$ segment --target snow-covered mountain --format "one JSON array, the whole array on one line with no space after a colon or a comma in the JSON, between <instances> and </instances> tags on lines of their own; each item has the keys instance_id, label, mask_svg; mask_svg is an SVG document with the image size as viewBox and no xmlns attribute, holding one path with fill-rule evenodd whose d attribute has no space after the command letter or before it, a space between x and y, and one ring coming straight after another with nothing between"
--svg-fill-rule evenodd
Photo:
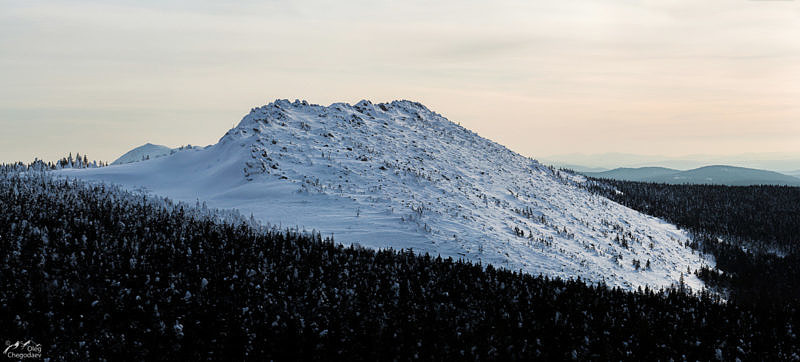
<instances>
[{"instance_id":1,"label":"snow-covered mountain","mask_svg":"<svg viewBox=\"0 0 800 362\"><path fill-rule=\"evenodd\" d=\"M113 165L118 165L149 160L173 154L180 151L197 150L202 147L194 146L190 144L176 148L171 148L161 145L157 145L149 143L146 143L127 152L110 164Z\"/></svg>"},{"instance_id":2,"label":"snow-covered mountain","mask_svg":"<svg viewBox=\"0 0 800 362\"><path fill-rule=\"evenodd\" d=\"M114 161L111 165L117 165L153 159L171 154L172 149L162 145L157 145L149 143L146 143L127 152Z\"/></svg>"},{"instance_id":3,"label":"snow-covered mountain","mask_svg":"<svg viewBox=\"0 0 800 362\"><path fill-rule=\"evenodd\" d=\"M201 200L217 208L236 208L266 222L334 234L337 241L377 248L402 248L482 262L537 274L581 278L627 288L671 285L683 277L688 285L698 289L703 283L687 272L713 262L683 246L688 236L673 225L640 213L583 190L579 185L586 180L581 176L559 173L456 124L418 103L406 101L376 104L364 100L354 105L336 103L326 107L299 101L280 100L254 109L213 146L141 162L90 170L64 170L63 175L117 183L185 201Z\"/></svg>"}]
</instances>

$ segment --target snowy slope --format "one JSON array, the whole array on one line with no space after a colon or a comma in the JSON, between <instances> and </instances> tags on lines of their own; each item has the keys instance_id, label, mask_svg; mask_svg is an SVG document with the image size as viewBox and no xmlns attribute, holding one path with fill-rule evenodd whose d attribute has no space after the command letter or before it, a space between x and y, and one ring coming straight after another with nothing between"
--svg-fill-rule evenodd
<instances>
[{"instance_id":1,"label":"snowy slope","mask_svg":"<svg viewBox=\"0 0 800 362\"><path fill-rule=\"evenodd\" d=\"M267 222L333 234L337 241L378 248L392 247L473 260L537 274L581 278L627 288L668 285L710 261L683 246L689 236L672 225L637 212L575 186L585 179L576 175L562 175L445 119L418 103L406 101L378 104L362 101L354 105L337 103L327 107L280 100L254 109L216 144L194 152L181 152L154 160L91 170L64 170L65 175L117 183L185 201L205 200L212 207L237 208ZM695 289L703 285L697 278L688 274L685 281ZM642 268L633 267L636 260Z\"/></svg>"},{"instance_id":2,"label":"snowy slope","mask_svg":"<svg viewBox=\"0 0 800 362\"><path fill-rule=\"evenodd\" d=\"M152 159L171 154L172 149L168 147L160 145L155 145L150 143L146 143L127 152L114 161L111 165L117 165L141 161L147 159Z\"/></svg>"}]
</instances>

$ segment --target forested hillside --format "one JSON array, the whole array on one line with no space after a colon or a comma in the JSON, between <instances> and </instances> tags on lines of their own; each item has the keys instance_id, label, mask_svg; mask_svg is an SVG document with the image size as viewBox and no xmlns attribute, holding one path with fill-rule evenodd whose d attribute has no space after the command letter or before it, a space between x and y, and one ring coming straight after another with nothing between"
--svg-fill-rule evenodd
<instances>
[{"instance_id":1,"label":"forested hillside","mask_svg":"<svg viewBox=\"0 0 800 362\"><path fill-rule=\"evenodd\" d=\"M749 302L766 303L796 303L800 298L800 187L766 186L674 185L598 179L590 188L609 198L641 212L665 219L693 233L692 247L713 254L716 258L716 267L724 273L706 268L701 269L699 275L708 284L726 289L730 293L730 297Z\"/></svg>"},{"instance_id":2,"label":"forested hillside","mask_svg":"<svg viewBox=\"0 0 800 362\"><path fill-rule=\"evenodd\" d=\"M758 308L719 302L708 294L688 295L679 287L666 291L628 292L573 280L551 279L404 251L347 248L313 234L263 229L234 214L222 214L122 191L118 188L50 177L46 172L18 172L25 167L4 167L0 173L0 240L1 254L0 322L9 338L30 338L43 345L45 357L73 360L163 359L174 360L221 359L227 360L312 359L322 360L429 359L527 360L604 359L774 360L800 358L794 329L798 317L796 308L777 306Z\"/></svg>"}]
</instances>

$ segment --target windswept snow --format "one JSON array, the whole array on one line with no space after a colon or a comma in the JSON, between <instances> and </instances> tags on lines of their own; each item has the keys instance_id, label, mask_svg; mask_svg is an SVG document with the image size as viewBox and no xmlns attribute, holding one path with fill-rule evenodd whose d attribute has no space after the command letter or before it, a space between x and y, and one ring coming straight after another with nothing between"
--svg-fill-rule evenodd
<instances>
[{"instance_id":1,"label":"windswept snow","mask_svg":"<svg viewBox=\"0 0 800 362\"><path fill-rule=\"evenodd\" d=\"M401 248L466 259L536 274L581 278L631 289L645 285L658 287L676 283L683 274L687 284L696 289L703 285L691 272L712 262L683 245L689 236L672 225L630 209L579 188L585 178L557 172L455 124L418 103L406 101L376 104L364 100L354 105L338 103L326 107L299 101L279 100L251 111L215 145L141 162L95 169L59 171L67 176L112 182L185 201L201 200L216 208L236 208L265 222L333 234L338 242L359 244L375 248Z\"/></svg>"}]
</instances>

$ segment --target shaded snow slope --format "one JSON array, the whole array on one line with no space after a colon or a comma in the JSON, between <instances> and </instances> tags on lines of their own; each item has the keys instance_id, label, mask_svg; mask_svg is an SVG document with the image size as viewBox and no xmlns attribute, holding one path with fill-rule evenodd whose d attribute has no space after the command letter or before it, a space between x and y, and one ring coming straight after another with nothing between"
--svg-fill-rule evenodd
<instances>
[{"instance_id":1,"label":"shaded snow slope","mask_svg":"<svg viewBox=\"0 0 800 362\"><path fill-rule=\"evenodd\" d=\"M401 101L379 104L362 101L354 105L337 103L327 107L280 100L254 109L215 145L144 162L88 170L64 170L63 175L113 182L186 201L205 200L211 207L236 208L261 220L286 227L317 229L343 243L356 243L375 248L402 248L472 260L537 274L581 278L627 288L645 285L663 286L675 283L689 270L710 262L683 245L689 236L672 225L627 208L577 187L585 179L576 175L563 175L455 124L415 102ZM695 289L703 285L697 278L688 274L685 281Z\"/></svg>"}]
</instances>

